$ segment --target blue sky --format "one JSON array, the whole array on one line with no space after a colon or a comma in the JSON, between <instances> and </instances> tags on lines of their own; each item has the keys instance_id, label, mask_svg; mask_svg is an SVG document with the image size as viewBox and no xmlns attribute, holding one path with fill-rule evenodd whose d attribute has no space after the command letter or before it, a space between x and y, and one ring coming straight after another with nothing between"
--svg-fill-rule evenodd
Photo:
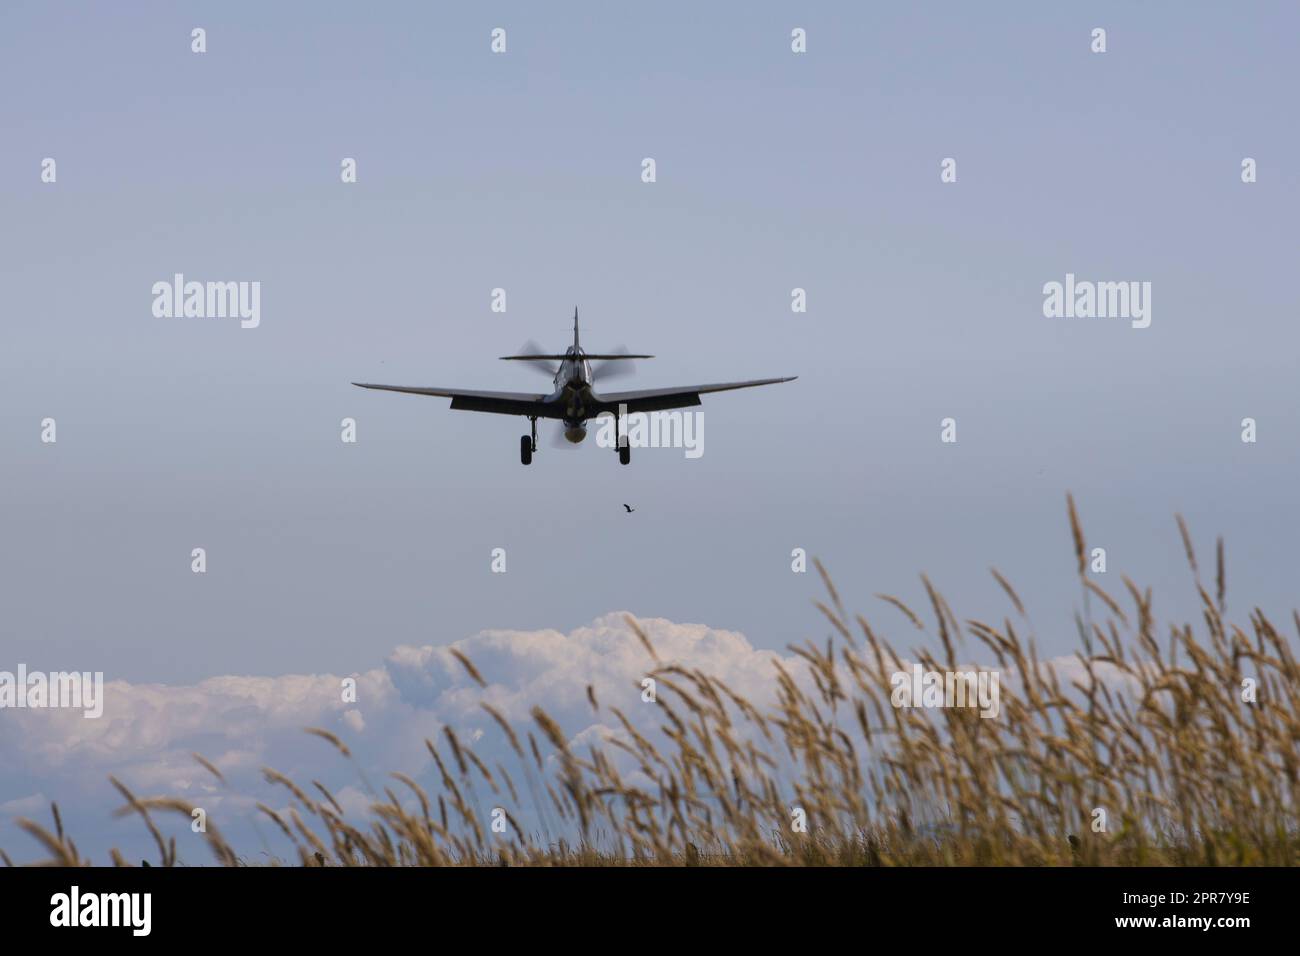
<instances>
[{"instance_id":1,"label":"blue sky","mask_svg":"<svg viewBox=\"0 0 1300 956\"><path fill-rule=\"evenodd\" d=\"M884 591L921 604L917 572L928 571L961 616L1002 616L1007 604L985 569L997 565L1025 597L1046 654L1067 654L1078 600L1063 499L1074 492L1092 545L1107 547L1109 588L1124 574L1154 587L1159 611L1196 611L1172 513L1185 514L1206 560L1218 533L1228 540L1230 610L1259 606L1283 621L1295 602L1298 292L1295 282L1297 15L1294 4L824 4L381 4L9 4L0 13L0 289L0 433L5 491L0 507L0 668L104 670L108 679L185 685L214 675L343 674L370 669L397 645L442 645L489 628L569 631L617 610L737 631L762 650L820 635L817 576L790 572L793 547L825 560L849 603L895 629L901 619L871 596ZM706 453L641 452L626 469L595 443L517 463L522 420L447 410L445 400L359 391L351 380L526 391L539 381L497 359L529 338L560 347L575 303L582 309L586 346L654 352L629 388L796 374L797 383L704 399ZM260 281L262 325L152 317L150 286L178 271L193 279ZM1152 282L1153 324L1044 318L1041 288L1065 277ZM36 777L0 790L0 804L44 785ZM339 183L341 158L357 158L359 182ZM808 30L808 53L790 53L791 28ZM357 419L357 444L339 442L341 418ZM489 32L507 29L508 54L490 53ZM39 442L43 418L58 420L58 444ZM957 419L957 444L938 441L943 417ZM790 312L791 288L807 289L808 313ZM1089 52L1091 29L1108 30L1108 52ZM42 158L57 159L58 183L40 183ZM190 573L192 548L207 549L208 573ZM942 158L958 160L957 183L939 182ZM208 53L190 53L194 26L207 29ZM1242 418L1258 420L1258 442L1240 442ZM1258 160L1259 182L1240 182L1245 156ZM644 156L657 159L658 182L640 182ZM507 289L508 312L489 311L494 287ZM489 571L496 547L508 551L507 574Z\"/></svg>"},{"instance_id":2,"label":"blue sky","mask_svg":"<svg viewBox=\"0 0 1300 956\"><path fill-rule=\"evenodd\" d=\"M815 582L789 573L790 548L822 555L850 595L916 591L915 572L927 569L972 615L1001 606L982 568L996 562L1047 615L1073 599L1062 499L1071 488L1112 567L1187 598L1171 514L1182 509L1203 541L1225 532L1239 599L1287 611L1296 455L1294 230L1296 130L1284 118L1295 82L1287 5L1224 16L1181 5L821 10L811 19L790 4L628 13L597 6L391 7L380 18L349 5L142 5L126 15L93 3L71 15L39 3L5 10L5 153L3 436L10 468L3 575L13 585L4 643L30 665L100 667L139 679L194 679L214 672L356 667L398 640L452 639L483 627L574 626L617 606L740 629L762 646L780 646L810 630ZM444 400L358 392L350 380L530 390L529 373L494 360L530 337L559 346L576 302L595 348L622 343L660 356L638 368L637 387L796 374L797 384L707 399L705 458L645 453L628 469L591 447L516 464L520 420L448 411ZM1065 275L1153 281L1153 326L1043 318L1040 286ZM173 275L263 283L263 325L152 319L149 286ZM789 26L809 29L809 54L789 53ZM1088 52L1092 25L1109 27L1109 52ZM337 181L343 155L360 161L356 186ZM37 441L44 416L60 421L57 447ZM57 186L38 182L44 155L60 161ZM1260 443L1238 441L1243 416L1260 420ZM1239 182L1241 157L1257 157L1261 182ZM958 419L957 446L939 444L939 420ZM360 423L355 447L337 440L343 415ZM506 26L508 55L491 56L487 35ZM192 25L208 29L208 54L190 53ZM806 316L788 310L794 286L810 290ZM957 157L958 183L938 182L942 157ZM489 574L490 549L510 554L507 575ZM189 572L195 546L209 550L208 575ZM642 156L658 160L659 182L640 182ZM507 289L507 315L490 312L490 289Z\"/></svg>"}]
</instances>

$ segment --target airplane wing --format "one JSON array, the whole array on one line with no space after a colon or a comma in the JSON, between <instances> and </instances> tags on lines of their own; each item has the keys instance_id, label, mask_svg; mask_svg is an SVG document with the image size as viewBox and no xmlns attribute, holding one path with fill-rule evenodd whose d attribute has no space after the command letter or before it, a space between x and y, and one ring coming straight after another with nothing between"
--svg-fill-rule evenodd
<instances>
[{"instance_id":1,"label":"airplane wing","mask_svg":"<svg viewBox=\"0 0 1300 956\"><path fill-rule=\"evenodd\" d=\"M452 409L553 418L563 418L563 407L558 403L549 402L547 394L465 390L428 387L414 387L361 383L353 384L363 388L450 398Z\"/></svg>"},{"instance_id":2,"label":"airplane wing","mask_svg":"<svg viewBox=\"0 0 1300 956\"><path fill-rule=\"evenodd\" d=\"M626 405L628 412L644 412L689 407L701 404L700 394L746 388L792 381L798 376L787 377L647 390L606 393L599 395L602 410L614 411L622 404Z\"/></svg>"}]
</instances>

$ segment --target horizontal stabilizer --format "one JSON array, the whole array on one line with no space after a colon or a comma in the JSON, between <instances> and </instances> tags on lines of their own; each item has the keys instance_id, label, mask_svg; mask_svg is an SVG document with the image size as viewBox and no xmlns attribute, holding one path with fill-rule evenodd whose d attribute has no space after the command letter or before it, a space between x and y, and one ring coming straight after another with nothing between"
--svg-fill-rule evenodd
<instances>
[{"instance_id":1,"label":"horizontal stabilizer","mask_svg":"<svg viewBox=\"0 0 1300 956\"><path fill-rule=\"evenodd\" d=\"M526 354L500 357L500 360L531 361L564 361L574 357L566 354ZM650 359L656 356L641 354L593 354L583 353L581 357L588 360Z\"/></svg>"}]
</instances>

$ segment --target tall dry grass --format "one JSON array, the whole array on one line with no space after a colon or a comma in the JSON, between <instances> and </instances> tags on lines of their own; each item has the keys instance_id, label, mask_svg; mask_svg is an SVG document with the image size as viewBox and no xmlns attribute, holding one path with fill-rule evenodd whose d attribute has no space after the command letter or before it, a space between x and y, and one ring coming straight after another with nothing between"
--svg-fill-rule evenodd
<instances>
[{"instance_id":1,"label":"tall dry grass","mask_svg":"<svg viewBox=\"0 0 1300 956\"><path fill-rule=\"evenodd\" d=\"M932 627L898 598L881 594L922 638L906 657L862 615L850 615L820 563L828 598L817 604L832 632L826 643L791 646L806 674L775 667L775 706L758 707L714 677L684 663L661 661L647 633L628 620L647 653L647 674L657 680L663 727L649 740L618 707L604 707L588 689L591 710L617 722L625 733L581 754L541 707L528 727L514 727L486 702L482 705L519 762L514 776L501 764L489 768L452 729L425 744L439 783L432 793L400 772L375 800L365 825L350 823L333 793L315 781L307 788L268 768L264 777L287 793L287 812L259 804L305 866L334 865L1294 865L1300 857L1297 743L1300 738L1300 673L1288 642L1261 610L1252 611L1244 627L1226 620L1222 541L1217 548L1212 594L1203 583L1187 529L1177 521L1202 606L1199 622L1157 628L1150 594L1125 577L1120 597L1107 592L1088 573L1084 535L1071 499L1069 519L1085 611L1074 615L1080 641L1072 680L1038 658L1022 601L1008 580L992 570L1014 613L999 624L958 620L940 593L924 578ZM1000 716L983 720L972 710L892 707L890 676L915 661L934 671L965 670L960 653L990 658L1002 676ZM189 819L193 807L173 798L141 798L114 780L125 802L116 813L138 815L154 839L162 866L178 863L174 839L165 839L156 818L170 812ZM84 864L54 808L54 831L26 819L19 824L48 850L51 864ZM238 866L242 859L209 821L207 840L218 863ZM542 837L520 825L521 808L530 808L546 829ZM506 833L491 832L491 807L505 808ZM349 757L347 745L328 730L308 729ZM472 661L455 651L468 676L487 687ZM807 832L791 830L795 806L807 813ZM1246 677L1257 682L1256 702L1241 699ZM1093 831L1098 807L1107 815L1105 832ZM223 784L219 769L197 754L196 759Z\"/></svg>"}]
</instances>

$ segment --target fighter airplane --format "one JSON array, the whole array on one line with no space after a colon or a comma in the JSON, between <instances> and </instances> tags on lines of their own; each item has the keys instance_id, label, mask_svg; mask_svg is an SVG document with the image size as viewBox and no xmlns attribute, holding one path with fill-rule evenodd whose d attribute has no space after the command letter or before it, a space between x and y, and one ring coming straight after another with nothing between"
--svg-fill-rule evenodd
<instances>
[{"instance_id":1,"label":"fighter airplane","mask_svg":"<svg viewBox=\"0 0 1300 956\"><path fill-rule=\"evenodd\" d=\"M702 394L787 382L798 376L620 392L597 392L594 385L599 378L609 378L628 368L617 363L654 356L628 353L586 353L580 345L578 311L575 307L572 345L562 354L545 354L529 343L525 354L502 356L501 360L525 362L553 377L553 390L548 393L505 392L355 383L357 387L450 398L450 409L525 416L531 421L531 434L520 438L520 461L529 466L537 449L537 419L556 419L563 423L563 439L576 445L586 438L587 421L607 412L615 417L615 443L621 464L630 463L630 444L619 437L620 417L627 414L700 406Z\"/></svg>"}]
</instances>

